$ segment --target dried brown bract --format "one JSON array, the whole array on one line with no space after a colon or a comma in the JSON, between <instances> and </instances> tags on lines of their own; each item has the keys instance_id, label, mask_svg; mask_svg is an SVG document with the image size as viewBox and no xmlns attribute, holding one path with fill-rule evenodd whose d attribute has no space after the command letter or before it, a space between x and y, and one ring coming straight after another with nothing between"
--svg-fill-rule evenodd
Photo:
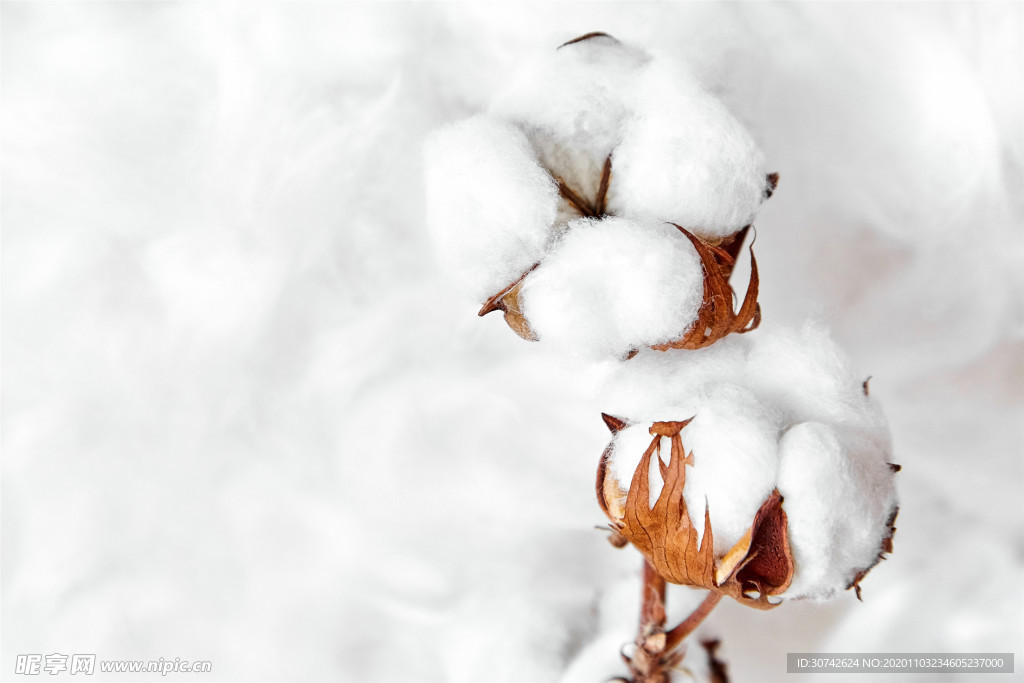
<instances>
[{"instance_id":1,"label":"dried brown bract","mask_svg":"<svg viewBox=\"0 0 1024 683\"><path fill-rule=\"evenodd\" d=\"M749 283L739 311L734 311L733 305L735 294L728 281L736 259L726 249L706 243L681 226L675 226L690 240L700 257L704 274L704 286L703 303L699 310L697 319L687 333L678 340L653 346L656 350L679 349L698 349L706 347L732 333L745 333L757 328L760 324L761 310L758 302L759 280L756 258L750 245L751 270Z\"/></svg>"},{"instance_id":2,"label":"dried brown bract","mask_svg":"<svg viewBox=\"0 0 1024 683\"><path fill-rule=\"evenodd\" d=\"M599 503L618 532L641 551L649 564L668 582L696 586L727 595L746 605L768 610L778 604L769 599L785 592L792 580L794 565L789 546L786 514L782 506L783 498L776 490L764 501L743 538L719 559L714 554L714 538L709 509L705 506L702 523L703 531L700 540L683 496L687 465L694 464L694 454L684 452L681 432L691 421L656 422L649 428L653 439L636 468L628 491L624 493L610 473L604 456L598 471L597 491ZM663 485L656 502L651 506L649 474L653 457L657 457ZM667 466L661 456L662 438L670 438L671 450Z\"/></svg>"}]
</instances>

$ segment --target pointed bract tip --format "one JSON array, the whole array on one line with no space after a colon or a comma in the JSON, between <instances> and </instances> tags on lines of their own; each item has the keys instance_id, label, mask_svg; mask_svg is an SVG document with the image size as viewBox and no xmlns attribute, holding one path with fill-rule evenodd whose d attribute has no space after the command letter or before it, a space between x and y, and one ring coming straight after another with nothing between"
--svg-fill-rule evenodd
<instances>
[{"instance_id":1,"label":"pointed bract tip","mask_svg":"<svg viewBox=\"0 0 1024 683\"><path fill-rule=\"evenodd\" d=\"M603 413L602 414L602 418L608 428L612 434L616 434L627 426L627 422L619 418Z\"/></svg>"},{"instance_id":2,"label":"pointed bract tip","mask_svg":"<svg viewBox=\"0 0 1024 683\"><path fill-rule=\"evenodd\" d=\"M568 41L555 48L560 49L564 47L596 38L603 37L608 38L617 43L620 42L609 34L602 32L590 32Z\"/></svg>"}]
</instances>

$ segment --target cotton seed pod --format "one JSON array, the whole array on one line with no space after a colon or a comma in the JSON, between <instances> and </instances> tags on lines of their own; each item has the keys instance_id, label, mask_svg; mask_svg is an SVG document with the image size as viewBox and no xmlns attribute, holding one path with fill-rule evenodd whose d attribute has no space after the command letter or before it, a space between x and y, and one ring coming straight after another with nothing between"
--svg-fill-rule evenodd
<instances>
[{"instance_id":1,"label":"cotton seed pod","mask_svg":"<svg viewBox=\"0 0 1024 683\"><path fill-rule=\"evenodd\" d=\"M707 506L703 510L701 541L683 496L686 480L686 467L694 464L694 453L685 453L680 433L692 420L653 423L649 431L654 439L641 459L624 498L620 484L610 473L605 456L599 466L597 488L599 502L617 532L640 550L651 565L668 582L695 586L721 592L745 604L762 609L770 609L779 603L769 600L787 590L793 575L793 563L786 530L786 517L778 491L773 491L762 504L745 535L721 559L714 554L714 535ZM651 506L649 474L653 457L658 457L658 467L663 485L655 503ZM669 463L665 464L661 451L663 437L671 440ZM625 424L608 422L614 428Z\"/></svg>"},{"instance_id":2,"label":"cotton seed pod","mask_svg":"<svg viewBox=\"0 0 1024 683\"><path fill-rule=\"evenodd\" d=\"M896 508L881 497L882 510L875 504L852 519L839 519L842 509L828 510L830 477L852 463L826 462L831 471L821 475L823 491L798 490L797 506L804 526L809 509L824 518L820 527L850 526L857 536L868 536L867 554L856 540L848 547L823 552L813 544L820 540L815 529L799 528L798 540L802 545L794 550L786 500L776 485L750 518L744 534L728 548L716 550L711 507L705 499L704 510L690 510L686 500L687 468L699 467L700 458L714 458L716 453L685 452L682 435L691 420L655 422L647 429L652 439L628 482L620 481L611 465L620 444L614 439L599 463L596 497L616 533L639 549L651 566L668 582L699 587L725 594L748 606L770 610L789 597L830 597L839 588L855 588L860 598L859 583L873 566L891 550ZM625 428L640 429L612 416L604 416L606 423L616 436ZM862 480L878 489L879 468L867 464ZM795 577L800 577L799 594L790 592ZM848 564L836 570L834 558L840 558ZM661 486L653 479L655 457ZM670 444L667 462L663 451L666 441ZM839 535L832 542L844 543L847 536ZM887 477L895 471L883 463ZM874 521L879 512L884 524Z\"/></svg>"},{"instance_id":3,"label":"cotton seed pod","mask_svg":"<svg viewBox=\"0 0 1024 683\"><path fill-rule=\"evenodd\" d=\"M544 333L530 320L523 296L531 278L559 256L567 232L578 230L582 221L600 222L615 217L655 226L675 225L695 248L694 277L705 281L696 287L696 313L681 321L681 312L693 298L688 286L633 300L654 312L635 328L657 329L657 336L638 331L628 348L599 339L575 345L585 355L629 354L644 347L700 349L729 334L754 329L758 323L756 261L745 298L736 312L727 278L759 205L774 192L778 175L765 173L763 156L744 126L681 65L667 55L651 55L603 33L591 33L566 42L510 80L507 90L497 95L487 112L434 133L426 144L427 223L444 265L482 305L480 315L500 309L513 331L529 340L558 338L558 333ZM575 299L568 304L601 309L604 302ZM655 279L650 269L640 269L640 276ZM608 262L606 274L615 276L614 263ZM623 327L624 320L609 320L611 327ZM596 324L597 338L606 326ZM589 319L578 330L591 326Z\"/></svg>"}]
</instances>

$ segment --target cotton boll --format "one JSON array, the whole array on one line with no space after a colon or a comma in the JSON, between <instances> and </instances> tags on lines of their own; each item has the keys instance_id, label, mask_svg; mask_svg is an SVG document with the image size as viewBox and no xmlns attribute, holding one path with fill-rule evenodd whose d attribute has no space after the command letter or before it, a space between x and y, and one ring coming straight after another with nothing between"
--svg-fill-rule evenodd
<instances>
[{"instance_id":1,"label":"cotton boll","mask_svg":"<svg viewBox=\"0 0 1024 683\"><path fill-rule=\"evenodd\" d=\"M636 348L665 342L678 338L692 325L703 299L703 273L699 258L689 240L671 225L647 224L619 218L607 218L599 221L581 219L569 224L563 238L555 244L538 269L525 280L521 296L523 310L532 328L542 341L573 350L585 356L621 356Z\"/></svg>"},{"instance_id":2,"label":"cotton boll","mask_svg":"<svg viewBox=\"0 0 1024 683\"><path fill-rule=\"evenodd\" d=\"M700 537L704 529L700 521L706 503L713 529L715 554L724 554L749 530L758 510L774 489L778 471L777 442L781 424L768 406L761 402L748 390L736 385L723 384L715 387L702 403L693 420L682 432L685 451L693 454L694 464L688 468L684 494L688 510Z\"/></svg>"},{"instance_id":3,"label":"cotton boll","mask_svg":"<svg viewBox=\"0 0 1024 683\"><path fill-rule=\"evenodd\" d=\"M606 36L599 36L554 50L546 49L542 56L522 70L505 90L494 99L489 113L515 122L527 130L545 165L554 170L572 186L591 196L595 193L605 159L619 141L623 122L630 114L631 102L629 85L648 58L645 53Z\"/></svg>"},{"instance_id":4,"label":"cotton boll","mask_svg":"<svg viewBox=\"0 0 1024 683\"><path fill-rule=\"evenodd\" d=\"M442 263L462 280L470 294L482 301L502 290L540 259L546 244L553 236L552 225L556 216L558 195L552 178L539 164L524 134L512 125L482 116L478 116L454 124L435 133L425 144L427 223Z\"/></svg>"},{"instance_id":5,"label":"cotton boll","mask_svg":"<svg viewBox=\"0 0 1024 683\"><path fill-rule=\"evenodd\" d=\"M763 155L748 131L714 96L707 92L684 66L666 57L656 57L640 73L633 90L635 115L626 122L621 143L615 150L613 158L614 179L610 187L608 206L611 213L651 220L675 222L705 239L715 241L733 233L751 222L764 197L766 186L766 173Z\"/></svg>"},{"instance_id":6,"label":"cotton boll","mask_svg":"<svg viewBox=\"0 0 1024 683\"><path fill-rule=\"evenodd\" d=\"M783 507L788 517L789 541L795 564L794 578L784 597L826 599L849 587L859 572L873 566L881 552L883 541L889 534L888 522L896 504L893 474L886 461L887 453L852 431L830 427L819 423L807 422L792 427L782 438L779 445L780 460L778 488L784 499Z\"/></svg>"},{"instance_id":7,"label":"cotton boll","mask_svg":"<svg viewBox=\"0 0 1024 683\"><path fill-rule=\"evenodd\" d=\"M685 501L699 538L703 535L703 512L707 504L714 533L715 554L723 555L749 530L757 512L775 487L778 473L777 442L781 424L776 414L746 389L737 385L719 384L704 394L695 413L682 408L666 407L619 431L614 437L609 468L622 490L628 490L636 469L654 437L649 432L652 421L677 421L694 418L681 432L685 452L694 456L693 464L686 467ZM660 495L663 482L656 459L652 458L649 472L650 502L652 506ZM671 439L663 436L660 443L660 456L667 465L671 452Z\"/></svg>"},{"instance_id":8,"label":"cotton boll","mask_svg":"<svg viewBox=\"0 0 1024 683\"><path fill-rule=\"evenodd\" d=\"M845 352L834 343L826 329L810 323L797 330L780 328L753 336L747 363L747 381L758 393L784 410L791 422L813 421L857 424L884 441L888 439L885 419L877 403L866 394L864 387L866 376L855 373Z\"/></svg>"}]
</instances>

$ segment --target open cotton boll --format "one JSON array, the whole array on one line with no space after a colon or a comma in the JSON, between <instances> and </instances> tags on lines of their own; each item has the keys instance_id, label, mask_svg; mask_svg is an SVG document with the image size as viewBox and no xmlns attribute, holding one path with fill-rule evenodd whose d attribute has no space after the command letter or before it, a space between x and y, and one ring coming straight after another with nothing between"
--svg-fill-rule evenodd
<instances>
[{"instance_id":1,"label":"open cotton boll","mask_svg":"<svg viewBox=\"0 0 1024 683\"><path fill-rule=\"evenodd\" d=\"M619 141L623 122L630 114L632 102L629 87L648 58L644 52L628 46L609 36L598 36L548 51L517 74L506 89L491 102L490 113L521 125L527 132L545 166L554 170L572 186L592 197L595 193L605 159Z\"/></svg>"},{"instance_id":2,"label":"open cotton boll","mask_svg":"<svg viewBox=\"0 0 1024 683\"><path fill-rule=\"evenodd\" d=\"M608 203L610 212L650 220L675 222L708 241L716 241L735 232L751 222L765 196L766 173L763 155L751 135L720 101L707 91L684 66L667 57L657 56L640 73L632 90L635 114L625 124L622 140L613 155L614 178L610 188Z\"/></svg>"},{"instance_id":3,"label":"open cotton boll","mask_svg":"<svg viewBox=\"0 0 1024 683\"><path fill-rule=\"evenodd\" d=\"M788 518L789 543L794 559L795 571L791 585L783 597L798 598L827 599L848 588L860 572L874 565L890 532L889 523L896 506L894 475L887 462L887 453L872 442L859 436L853 431L830 427L821 423L806 422L792 427L781 439L778 489L784 498L783 506Z\"/></svg>"},{"instance_id":4,"label":"open cotton boll","mask_svg":"<svg viewBox=\"0 0 1024 683\"><path fill-rule=\"evenodd\" d=\"M579 219L569 224L566 232L524 284L520 299L525 316L541 341L574 350L585 356L623 356L632 349L665 342L678 338L693 324L703 299L703 271L697 254L689 240L674 227L664 224L648 224L626 219L609 217L603 220Z\"/></svg>"},{"instance_id":5,"label":"open cotton boll","mask_svg":"<svg viewBox=\"0 0 1024 683\"><path fill-rule=\"evenodd\" d=\"M693 417L692 422L681 431L684 450L693 455L693 463L687 466L684 498L699 539L703 536L703 511L707 505L714 534L714 552L723 555L749 530L757 512L775 487L778 475L778 436L781 425L777 415L748 390L738 385L720 384L704 395L695 413L681 407L668 407L653 413L619 431L613 438L610 471L624 491L628 489L638 465L653 439L649 430L653 421L680 421ZM651 506L655 503L664 485L656 460L652 459L649 480ZM661 459L667 464L671 451L671 438L661 437Z\"/></svg>"},{"instance_id":6,"label":"open cotton boll","mask_svg":"<svg viewBox=\"0 0 1024 683\"><path fill-rule=\"evenodd\" d=\"M540 259L547 243L554 235L552 228L557 213L558 193L550 174L540 166L523 132L508 123L482 116L477 116L448 126L434 133L425 144L425 175L427 206L427 224L443 266L451 270L477 300L482 301L502 290Z\"/></svg>"},{"instance_id":7,"label":"open cotton boll","mask_svg":"<svg viewBox=\"0 0 1024 683\"><path fill-rule=\"evenodd\" d=\"M686 453L693 453L693 465L688 468L684 492L685 500L700 537L704 531L700 519L706 503L714 535L715 554L724 554L750 529L756 513L775 487L778 473L778 436L781 426L777 417L768 406L759 401L749 390L736 385L723 384L715 387L702 403L693 420L681 433Z\"/></svg>"},{"instance_id":8,"label":"open cotton boll","mask_svg":"<svg viewBox=\"0 0 1024 683\"><path fill-rule=\"evenodd\" d=\"M868 396L864 389L865 375L855 373L847 354L833 341L826 328L809 323L799 329L781 328L760 332L752 338L747 363L747 382L762 396L769 399L787 413L790 422L814 421L835 423L856 424L882 438L888 432L885 419L876 401Z\"/></svg>"}]
</instances>

